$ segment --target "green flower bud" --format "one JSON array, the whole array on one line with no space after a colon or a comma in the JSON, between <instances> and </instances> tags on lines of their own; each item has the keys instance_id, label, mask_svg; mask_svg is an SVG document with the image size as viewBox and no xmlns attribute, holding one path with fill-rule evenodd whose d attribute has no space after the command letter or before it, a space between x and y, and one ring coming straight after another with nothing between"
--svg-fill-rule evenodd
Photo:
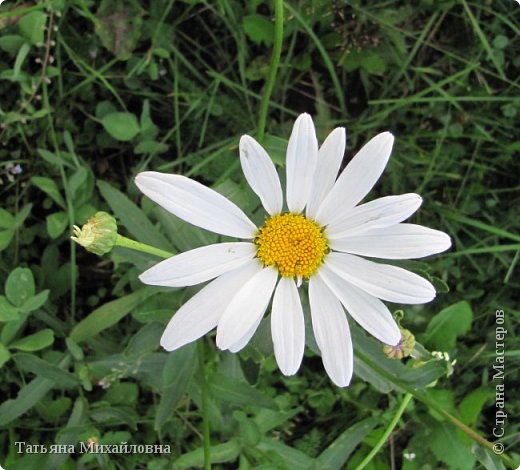
<instances>
[{"instance_id":1,"label":"green flower bud","mask_svg":"<svg viewBox=\"0 0 520 470\"><path fill-rule=\"evenodd\" d=\"M415 338L413 334L408 330L400 327L401 335L401 339L399 343L395 346L385 345L383 350L387 357L394 359L402 359L408 357L412 352L415 346Z\"/></svg>"},{"instance_id":2,"label":"green flower bud","mask_svg":"<svg viewBox=\"0 0 520 470\"><path fill-rule=\"evenodd\" d=\"M90 218L85 225L81 228L75 225L73 228L74 235L70 238L82 246L88 251L98 255L103 255L111 251L115 245L118 234L116 220L108 213L100 211Z\"/></svg>"}]
</instances>

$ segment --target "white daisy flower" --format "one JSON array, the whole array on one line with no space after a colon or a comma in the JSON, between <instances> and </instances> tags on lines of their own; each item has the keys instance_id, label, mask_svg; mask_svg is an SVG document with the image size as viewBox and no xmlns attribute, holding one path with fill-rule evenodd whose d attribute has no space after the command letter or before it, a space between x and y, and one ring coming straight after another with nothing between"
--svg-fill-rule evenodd
<instances>
[{"instance_id":1,"label":"white daisy flower","mask_svg":"<svg viewBox=\"0 0 520 470\"><path fill-rule=\"evenodd\" d=\"M288 210L284 210L282 188L275 166L263 147L247 134L240 139L240 160L245 177L267 212L263 227L256 227L240 208L219 193L182 175L144 172L137 175L136 184L143 193L170 212L192 224L219 234L246 240L241 242L220 243L194 249L162 261L143 273L139 278L146 284L175 287L190 286L212 280L178 310L169 323L161 339L161 345L167 350L175 350L217 328L216 344L220 349L237 352L247 344L255 332L272 299L271 326L275 356L280 369L285 376L295 374L303 359L305 340L304 318L299 289L303 280L307 283L313 330L325 369L333 382L340 387L349 385L353 370L353 352L346 312L369 333L385 344L395 347L401 339L400 329L382 300L398 303L419 304L431 301L437 293L431 283L416 274L396 266L371 261L360 256L393 259L419 258L444 251L451 246L450 237L442 232L413 224L401 223L418 209L423 199L415 193L384 197L359 205L383 172L390 155L394 138L389 132L381 133L368 142L337 177L345 150L346 136L344 127L333 130L319 149L312 118L302 113L295 122L288 145L286 163L286 200Z\"/></svg>"}]
</instances>

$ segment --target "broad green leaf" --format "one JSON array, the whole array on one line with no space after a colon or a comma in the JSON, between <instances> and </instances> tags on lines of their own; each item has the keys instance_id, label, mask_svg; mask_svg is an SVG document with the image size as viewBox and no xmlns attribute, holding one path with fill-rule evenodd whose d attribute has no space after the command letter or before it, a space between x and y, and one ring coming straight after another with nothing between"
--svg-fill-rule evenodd
<instances>
[{"instance_id":1,"label":"broad green leaf","mask_svg":"<svg viewBox=\"0 0 520 470\"><path fill-rule=\"evenodd\" d=\"M21 369L32 373L39 376L53 380L61 388L71 388L77 386L79 383L79 379L74 375L68 372L56 365L41 359L31 354L19 353L12 356Z\"/></svg>"},{"instance_id":2,"label":"broad green leaf","mask_svg":"<svg viewBox=\"0 0 520 470\"><path fill-rule=\"evenodd\" d=\"M110 113L103 117L101 121L106 131L115 139L121 141L130 141L139 134L140 130L139 122L134 114L123 112L117 112L115 113Z\"/></svg>"},{"instance_id":3,"label":"broad green leaf","mask_svg":"<svg viewBox=\"0 0 520 470\"><path fill-rule=\"evenodd\" d=\"M37 149L38 154L47 162L51 164L56 166L60 165L63 161L59 156L52 152L48 151L49 150L38 148L40 149Z\"/></svg>"},{"instance_id":4,"label":"broad green leaf","mask_svg":"<svg viewBox=\"0 0 520 470\"><path fill-rule=\"evenodd\" d=\"M1 230L0 233L0 251L1 251L8 247L11 242L12 238L14 237L15 231L16 230L10 229L6 230Z\"/></svg>"},{"instance_id":5,"label":"broad green leaf","mask_svg":"<svg viewBox=\"0 0 520 470\"><path fill-rule=\"evenodd\" d=\"M238 380L218 374L213 374L210 383L211 393L213 398L222 401L227 402L240 407L251 405L272 409L279 409L275 401L259 390L253 387L246 382Z\"/></svg>"},{"instance_id":6,"label":"broad green leaf","mask_svg":"<svg viewBox=\"0 0 520 470\"><path fill-rule=\"evenodd\" d=\"M342 469L353 451L364 438L377 424L377 420L373 418L368 418L353 425L349 425L346 430L331 443L316 459L317 468L321 470L338 470Z\"/></svg>"},{"instance_id":7,"label":"broad green leaf","mask_svg":"<svg viewBox=\"0 0 520 470\"><path fill-rule=\"evenodd\" d=\"M95 310L77 324L73 329L70 336L74 341L79 342L85 341L116 324L141 302L154 292L150 289L142 288L130 294L115 300L108 302Z\"/></svg>"},{"instance_id":8,"label":"broad green leaf","mask_svg":"<svg viewBox=\"0 0 520 470\"><path fill-rule=\"evenodd\" d=\"M2 208L0 208L0 229L10 229L14 228L15 224L15 219L13 215L11 214L6 210Z\"/></svg>"},{"instance_id":9,"label":"broad green leaf","mask_svg":"<svg viewBox=\"0 0 520 470\"><path fill-rule=\"evenodd\" d=\"M96 14L97 19L96 24L96 33L99 37L103 46L115 55L119 60L129 60L132 56L132 52L136 46L141 34L142 16L142 11L139 7L139 2L134 3L118 0L106 0L101 2L98 10Z\"/></svg>"},{"instance_id":10,"label":"broad green leaf","mask_svg":"<svg viewBox=\"0 0 520 470\"><path fill-rule=\"evenodd\" d=\"M30 178L32 183L33 184L48 195L51 199L64 209L66 208L66 204L56 182L50 178L38 176L34 176Z\"/></svg>"},{"instance_id":11,"label":"broad green leaf","mask_svg":"<svg viewBox=\"0 0 520 470\"><path fill-rule=\"evenodd\" d=\"M30 51L30 47L28 43L24 43L18 52L13 69L12 80L18 80L18 78L20 74L21 68L27 56Z\"/></svg>"},{"instance_id":12,"label":"broad green leaf","mask_svg":"<svg viewBox=\"0 0 520 470\"><path fill-rule=\"evenodd\" d=\"M33 205L34 204L30 203L24 206L16 215L15 213L15 227L21 227L25 220L31 212Z\"/></svg>"},{"instance_id":13,"label":"broad green leaf","mask_svg":"<svg viewBox=\"0 0 520 470\"><path fill-rule=\"evenodd\" d=\"M473 319L473 313L470 304L466 301L460 301L444 309L434 316L430 322L422 339L422 342L436 350L445 351L449 351L455 347L457 337L465 333L470 330Z\"/></svg>"},{"instance_id":14,"label":"broad green leaf","mask_svg":"<svg viewBox=\"0 0 520 470\"><path fill-rule=\"evenodd\" d=\"M45 27L47 19L47 15L42 11L36 11L23 15L18 23L18 27L22 35L32 44L42 44L44 41Z\"/></svg>"},{"instance_id":15,"label":"broad green leaf","mask_svg":"<svg viewBox=\"0 0 520 470\"><path fill-rule=\"evenodd\" d=\"M0 420L1 426L5 426L32 408L50 391L55 384L55 381L45 378L37 377L29 383L21 388L16 398L7 400L0 405ZM71 358L66 356L60 362L59 366L64 368L68 367Z\"/></svg>"},{"instance_id":16,"label":"broad green leaf","mask_svg":"<svg viewBox=\"0 0 520 470\"><path fill-rule=\"evenodd\" d=\"M153 154L160 154L164 153L168 151L169 147L168 145L163 143L151 140L145 140L140 142L134 149L134 152L136 155L148 153Z\"/></svg>"},{"instance_id":17,"label":"broad green leaf","mask_svg":"<svg viewBox=\"0 0 520 470\"><path fill-rule=\"evenodd\" d=\"M376 52L372 50L367 50L362 54L361 61L361 66L364 70L370 74L378 75L382 75L386 70L386 63L381 55Z\"/></svg>"},{"instance_id":18,"label":"broad green leaf","mask_svg":"<svg viewBox=\"0 0 520 470\"><path fill-rule=\"evenodd\" d=\"M84 359L84 355L83 351L79 345L72 339L68 337L65 340L66 345L68 350L76 361L83 361Z\"/></svg>"},{"instance_id":19,"label":"broad green leaf","mask_svg":"<svg viewBox=\"0 0 520 470\"><path fill-rule=\"evenodd\" d=\"M258 450L278 456L281 461L285 464L285 468L303 470L309 469L310 470L315 468L315 460L301 451L288 446L277 440L264 437L256 447Z\"/></svg>"},{"instance_id":20,"label":"broad green leaf","mask_svg":"<svg viewBox=\"0 0 520 470\"><path fill-rule=\"evenodd\" d=\"M61 211L48 215L46 218L46 227L50 238L55 239L59 237L64 231L68 225L68 215L65 211Z\"/></svg>"},{"instance_id":21,"label":"broad green leaf","mask_svg":"<svg viewBox=\"0 0 520 470\"><path fill-rule=\"evenodd\" d=\"M211 446L210 452L212 464L230 462L232 462L236 460L240 454L240 446L237 440L232 439L225 443ZM176 470L191 469L204 467L204 452L202 447L195 450L182 455L174 461L172 469Z\"/></svg>"},{"instance_id":22,"label":"broad green leaf","mask_svg":"<svg viewBox=\"0 0 520 470\"><path fill-rule=\"evenodd\" d=\"M462 421L467 425L472 426L476 425L478 420L482 415L482 409L488 400L495 396L495 391L483 388L479 388L470 392L470 393L463 398L458 407Z\"/></svg>"},{"instance_id":23,"label":"broad green leaf","mask_svg":"<svg viewBox=\"0 0 520 470\"><path fill-rule=\"evenodd\" d=\"M9 351L3 343L0 343L0 368L10 359L11 355Z\"/></svg>"},{"instance_id":24,"label":"broad green leaf","mask_svg":"<svg viewBox=\"0 0 520 470\"><path fill-rule=\"evenodd\" d=\"M273 22L264 16L256 14L248 15L243 18L243 26L245 34L256 44L264 43L267 46L271 44L273 40L274 26Z\"/></svg>"},{"instance_id":25,"label":"broad green leaf","mask_svg":"<svg viewBox=\"0 0 520 470\"><path fill-rule=\"evenodd\" d=\"M48 298L50 292L51 291L47 289L43 291L30 298L20 307L20 311L24 313L28 313L38 309L43 305L44 305Z\"/></svg>"},{"instance_id":26,"label":"broad green leaf","mask_svg":"<svg viewBox=\"0 0 520 470\"><path fill-rule=\"evenodd\" d=\"M38 351L47 347L53 344L54 340L54 332L50 329L45 329L33 334L25 337L15 341L8 346L13 349L17 349L21 351L30 352Z\"/></svg>"},{"instance_id":27,"label":"broad green leaf","mask_svg":"<svg viewBox=\"0 0 520 470\"><path fill-rule=\"evenodd\" d=\"M9 35L5 34L0 37L0 49L14 56L18 51L22 45L25 41L23 37L18 35Z\"/></svg>"},{"instance_id":28,"label":"broad green leaf","mask_svg":"<svg viewBox=\"0 0 520 470\"><path fill-rule=\"evenodd\" d=\"M102 181L98 181L97 185L101 193L111 208L115 216L118 220L129 232L134 237L141 242L166 250L171 250L171 245L168 241L150 221L141 209L135 204L123 193L106 182Z\"/></svg>"},{"instance_id":29,"label":"broad green leaf","mask_svg":"<svg viewBox=\"0 0 520 470\"><path fill-rule=\"evenodd\" d=\"M19 309L14 306L9 302L5 296L0 296L0 322L6 322L18 320L20 318Z\"/></svg>"},{"instance_id":30,"label":"broad green leaf","mask_svg":"<svg viewBox=\"0 0 520 470\"><path fill-rule=\"evenodd\" d=\"M35 295L35 287L33 275L30 269L18 267L13 270L9 275L5 285L5 293L7 298L14 306L19 307L23 305L27 300Z\"/></svg>"},{"instance_id":31,"label":"broad green leaf","mask_svg":"<svg viewBox=\"0 0 520 470\"><path fill-rule=\"evenodd\" d=\"M49 379L38 377L23 387L19 392L16 398L7 400L0 405L0 423L4 426L19 417L33 407L51 390L55 383L55 382Z\"/></svg>"},{"instance_id":32,"label":"broad green leaf","mask_svg":"<svg viewBox=\"0 0 520 470\"><path fill-rule=\"evenodd\" d=\"M162 375L163 383L163 387L161 393L161 398L155 414L154 427L155 431L159 432L167 421L172 417L178 403L184 394L193 374L196 369L196 343L191 343L169 354L169 356L164 367Z\"/></svg>"},{"instance_id":33,"label":"broad green leaf","mask_svg":"<svg viewBox=\"0 0 520 470\"><path fill-rule=\"evenodd\" d=\"M471 470L475 468L475 458L471 452L466 446L455 430L455 428L446 422L437 423L432 430L432 435L429 443L430 447L437 458L441 461L445 463L450 470Z\"/></svg>"}]
</instances>

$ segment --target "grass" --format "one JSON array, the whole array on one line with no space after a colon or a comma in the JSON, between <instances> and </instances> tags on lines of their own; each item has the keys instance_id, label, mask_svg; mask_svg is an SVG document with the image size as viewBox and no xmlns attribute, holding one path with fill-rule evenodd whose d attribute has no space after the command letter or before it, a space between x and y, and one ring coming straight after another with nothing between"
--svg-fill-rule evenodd
<instances>
[{"instance_id":1,"label":"grass","mask_svg":"<svg viewBox=\"0 0 520 470\"><path fill-rule=\"evenodd\" d=\"M347 390L334 387L323 370L315 344L310 338L302 368L295 377L283 377L275 364L266 321L248 348L237 356L216 350L213 337L169 355L159 347L159 338L172 313L194 293L195 289L161 290L143 287L136 276L158 258L120 248L99 258L70 243L71 225L84 223L97 209L116 214L122 234L175 253L216 241L215 237L167 215L139 194L132 177L146 169L185 174L217 189L259 219L258 202L245 183L238 160L238 137L264 131L259 121L273 45L274 11L270 2L203 1L185 2L102 2L54 0L31 5L11 0L0 6L0 195L0 285L5 286L0 302L0 465L6 468L201 468L205 465L203 435L210 435L212 468L285 468L372 469L474 468L501 469L518 465L518 405L517 326L520 315L517 302L520 237L518 176L519 56L520 9L515 2L400 1L365 3L356 1L286 2L280 65L270 98L266 98L265 146L279 167L283 166L286 142L295 117L302 111L312 114L321 140L338 124L347 128L347 162L370 137L389 129L397 140L390 163L369 198L411 192L421 193L425 203L412 221L448 232L455 243L450 252L406 266L432 278L440 293L434 302L420 307L392 306L425 349L422 368L414 361L394 362L381 358L381 345L352 326L357 355L355 380ZM170 445L169 453L18 453L15 443L78 445L89 440L103 444ZM496 388L497 311L504 310L506 409L509 418L502 437L494 436ZM117 111L138 124L134 133L128 126L107 127L105 117ZM466 436L472 433L505 447L506 459ZM433 360L426 350L448 351L450 360Z\"/></svg>"}]
</instances>

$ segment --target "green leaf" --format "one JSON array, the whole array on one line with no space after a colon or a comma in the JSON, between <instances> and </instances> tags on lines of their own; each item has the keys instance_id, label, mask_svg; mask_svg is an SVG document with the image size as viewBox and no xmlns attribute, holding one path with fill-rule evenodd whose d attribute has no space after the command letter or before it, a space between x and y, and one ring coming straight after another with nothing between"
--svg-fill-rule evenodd
<instances>
[{"instance_id":1,"label":"green leaf","mask_svg":"<svg viewBox=\"0 0 520 470\"><path fill-rule=\"evenodd\" d=\"M0 296L0 322L6 322L18 320L20 317L18 308L14 307L7 299L5 296Z\"/></svg>"},{"instance_id":2,"label":"green leaf","mask_svg":"<svg viewBox=\"0 0 520 470\"><path fill-rule=\"evenodd\" d=\"M106 131L115 139L121 141L129 141L139 134L140 128L137 118L134 114L123 112L117 112L115 113L110 113L103 117L101 121Z\"/></svg>"},{"instance_id":3,"label":"green leaf","mask_svg":"<svg viewBox=\"0 0 520 470\"><path fill-rule=\"evenodd\" d=\"M139 3L128 2L119 0L103 0L96 14L96 33L100 39L103 46L113 53L119 60L129 60L132 56L132 52L136 46L141 35L142 17L142 10L138 7Z\"/></svg>"},{"instance_id":4,"label":"green leaf","mask_svg":"<svg viewBox=\"0 0 520 470\"><path fill-rule=\"evenodd\" d=\"M495 396L495 392L484 388L480 388L470 392L461 402L458 407L462 421L468 426L472 426L476 425L478 420L482 415L482 409L488 400Z\"/></svg>"},{"instance_id":5,"label":"green leaf","mask_svg":"<svg viewBox=\"0 0 520 470\"><path fill-rule=\"evenodd\" d=\"M40 149L37 149L38 154L47 162L53 165L58 166L62 163L62 159L56 154L49 151L48 150L39 148Z\"/></svg>"},{"instance_id":6,"label":"green leaf","mask_svg":"<svg viewBox=\"0 0 520 470\"><path fill-rule=\"evenodd\" d=\"M432 435L429 443L432 450L436 457L441 461L445 463L450 470L470 470L475 468L475 458L471 452L466 446L455 430L450 424L444 422L442 423L437 423L432 431Z\"/></svg>"},{"instance_id":7,"label":"green leaf","mask_svg":"<svg viewBox=\"0 0 520 470\"><path fill-rule=\"evenodd\" d=\"M64 209L66 208L66 204L56 182L50 178L38 176L34 176L30 178L32 183L33 184L48 195L51 199Z\"/></svg>"},{"instance_id":8,"label":"green leaf","mask_svg":"<svg viewBox=\"0 0 520 470\"><path fill-rule=\"evenodd\" d=\"M50 238L55 239L59 237L64 231L68 225L68 215L65 211L60 211L55 213L51 214L46 217L46 227Z\"/></svg>"},{"instance_id":9,"label":"green leaf","mask_svg":"<svg viewBox=\"0 0 520 470\"><path fill-rule=\"evenodd\" d=\"M232 439L225 443L211 446L210 452L212 464L236 461L239 455L241 449L237 440ZM173 464L173 470L179 470L197 468L204 468L204 449L200 447L197 449L187 453L177 458Z\"/></svg>"},{"instance_id":10,"label":"green leaf","mask_svg":"<svg viewBox=\"0 0 520 470\"><path fill-rule=\"evenodd\" d=\"M0 343L0 368L10 359L11 355L9 351L3 343Z\"/></svg>"},{"instance_id":11,"label":"green leaf","mask_svg":"<svg viewBox=\"0 0 520 470\"><path fill-rule=\"evenodd\" d=\"M71 388L77 386L79 383L79 379L74 375L68 372L56 365L41 359L31 354L18 353L13 356L14 359L19 366L21 368L36 375L53 380L61 388Z\"/></svg>"},{"instance_id":12,"label":"green leaf","mask_svg":"<svg viewBox=\"0 0 520 470\"><path fill-rule=\"evenodd\" d=\"M136 155L148 153L153 154L160 154L164 153L170 149L168 145L163 143L151 140L145 140L140 142L135 148L134 152Z\"/></svg>"},{"instance_id":13,"label":"green leaf","mask_svg":"<svg viewBox=\"0 0 520 470\"><path fill-rule=\"evenodd\" d=\"M141 242L149 244L156 247L170 251L172 247L168 241L150 221L141 209L135 204L123 193L106 182L102 181L98 181L97 185L101 193L111 208L115 216L131 235Z\"/></svg>"},{"instance_id":14,"label":"green leaf","mask_svg":"<svg viewBox=\"0 0 520 470\"><path fill-rule=\"evenodd\" d=\"M316 459L317 468L324 470L338 470L345 467L344 465L353 451L364 438L377 424L377 420L373 418L369 418L350 426L331 443Z\"/></svg>"},{"instance_id":15,"label":"green leaf","mask_svg":"<svg viewBox=\"0 0 520 470\"><path fill-rule=\"evenodd\" d=\"M19 308L22 313L28 313L38 309L43 305L44 305L48 298L50 291L47 289L43 291L30 298Z\"/></svg>"},{"instance_id":16,"label":"green leaf","mask_svg":"<svg viewBox=\"0 0 520 470\"><path fill-rule=\"evenodd\" d=\"M428 325L423 337L422 342L436 350L445 351L449 351L455 347L457 337L465 333L470 330L473 318L473 313L470 304L466 301L460 301L444 309L434 316Z\"/></svg>"},{"instance_id":17,"label":"green leaf","mask_svg":"<svg viewBox=\"0 0 520 470\"><path fill-rule=\"evenodd\" d=\"M0 38L0 49L14 56L18 51L22 45L25 41L24 38L18 35L2 35Z\"/></svg>"},{"instance_id":18,"label":"green leaf","mask_svg":"<svg viewBox=\"0 0 520 470\"><path fill-rule=\"evenodd\" d=\"M361 56L361 66L367 73L375 75L382 75L386 70L386 63L382 57L377 52L370 50L365 50Z\"/></svg>"},{"instance_id":19,"label":"green leaf","mask_svg":"<svg viewBox=\"0 0 520 470\"><path fill-rule=\"evenodd\" d=\"M278 409L276 402L271 398L266 395L259 390L253 387L246 382L238 380L218 374L214 374L211 378L210 388L213 398L241 407L251 405L272 409Z\"/></svg>"},{"instance_id":20,"label":"green leaf","mask_svg":"<svg viewBox=\"0 0 520 470\"><path fill-rule=\"evenodd\" d=\"M155 415L154 426L154 430L159 432L167 421L172 417L178 403L184 394L193 374L196 369L196 343L191 343L169 354L169 356L163 370L163 386L160 401Z\"/></svg>"},{"instance_id":21,"label":"green leaf","mask_svg":"<svg viewBox=\"0 0 520 470\"><path fill-rule=\"evenodd\" d=\"M301 451L286 445L279 441L264 437L256 447L259 450L274 455L278 456L282 463L281 468L296 469L302 470L318 468L320 467L315 467L315 460Z\"/></svg>"},{"instance_id":22,"label":"green leaf","mask_svg":"<svg viewBox=\"0 0 520 470\"><path fill-rule=\"evenodd\" d=\"M109 302L96 309L74 327L69 337L78 342L82 342L92 337L116 324L141 302L154 292L151 289L143 288L130 294L115 300Z\"/></svg>"},{"instance_id":23,"label":"green leaf","mask_svg":"<svg viewBox=\"0 0 520 470\"><path fill-rule=\"evenodd\" d=\"M35 11L27 14L22 17L18 23L18 27L22 35L32 44L42 44L44 40L45 27L47 19L47 15L41 11Z\"/></svg>"},{"instance_id":24,"label":"green leaf","mask_svg":"<svg viewBox=\"0 0 520 470\"><path fill-rule=\"evenodd\" d=\"M254 14L243 17L243 28L245 33L254 43L258 44L263 43L267 46L273 43L274 25L267 17L260 15Z\"/></svg>"},{"instance_id":25,"label":"green leaf","mask_svg":"<svg viewBox=\"0 0 520 470\"><path fill-rule=\"evenodd\" d=\"M0 405L0 422L2 427L5 426L32 408L51 390L55 383L55 382L49 379L38 377L23 387L19 392L16 398L7 400Z\"/></svg>"},{"instance_id":26,"label":"green leaf","mask_svg":"<svg viewBox=\"0 0 520 470\"><path fill-rule=\"evenodd\" d=\"M0 228L5 229L11 229L15 227L15 220L14 216L4 209L0 207Z\"/></svg>"},{"instance_id":27,"label":"green leaf","mask_svg":"<svg viewBox=\"0 0 520 470\"><path fill-rule=\"evenodd\" d=\"M30 47L28 43L24 43L18 52L13 69L12 80L18 80L18 78L20 74L21 68L27 56L30 51Z\"/></svg>"},{"instance_id":28,"label":"green leaf","mask_svg":"<svg viewBox=\"0 0 520 470\"><path fill-rule=\"evenodd\" d=\"M18 267L10 273L5 285L5 293L7 298L14 306L19 307L23 305L27 300L35 295L35 287L33 275L30 269Z\"/></svg>"},{"instance_id":29,"label":"green leaf","mask_svg":"<svg viewBox=\"0 0 520 470\"><path fill-rule=\"evenodd\" d=\"M12 238L14 237L15 231L15 230L10 229L8 230L4 230L0 231L0 251L1 251L8 247L11 242Z\"/></svg>"},{"instance_id":30,"label":"green leaf","mask_svg":"<svg viewBox=\"0 0 520 470\"><path fill-rule=\"evenodd\" d=\"M33 334L25 337L14 342L10 344L10 348L17 349L21 351L30 352L38 351L47 347L53 344L54 340L54 332L50 329L45 329Z\"/></svg>"},{"instance_id":31,"label":"green leaf","mask_svg":"<svg viewBox=\"0 0 520 470\"><path fill-rule=\"evenodd\" d=\"M16 215L15 213L15 227L17 228L21 227L25 220L31 212L33 205L34 204L30 203L24 206Z\"/></svg>"}]
</instances>

